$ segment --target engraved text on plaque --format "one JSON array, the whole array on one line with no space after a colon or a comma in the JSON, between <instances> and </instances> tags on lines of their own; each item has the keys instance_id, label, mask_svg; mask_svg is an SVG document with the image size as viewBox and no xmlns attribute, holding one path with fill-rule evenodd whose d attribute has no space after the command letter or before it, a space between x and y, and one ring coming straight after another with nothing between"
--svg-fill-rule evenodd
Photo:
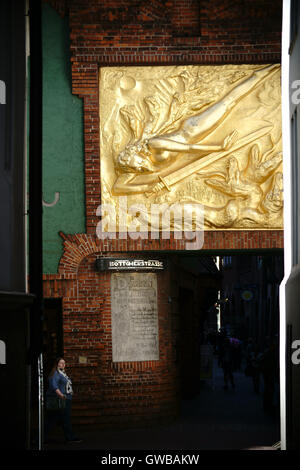
<instances>
[{"instance_id":1,"label":"engraved text on plaque","mask_svg":"<svg viewBox=\"0 0 300 470\"><path fill-rule=\"evenodd\" d=\"M111 277L111 301L112 323L112 353L114 362L127 361L134 361L159 360L158 333L157 292L157 278L155 273L114 273Z\"/></svg>"}]
</instances>

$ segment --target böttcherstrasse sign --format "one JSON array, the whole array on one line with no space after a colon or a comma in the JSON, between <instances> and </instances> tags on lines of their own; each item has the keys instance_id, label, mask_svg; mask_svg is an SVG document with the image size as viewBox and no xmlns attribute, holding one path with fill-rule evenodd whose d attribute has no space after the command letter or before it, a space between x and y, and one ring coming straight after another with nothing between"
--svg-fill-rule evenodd
<instances>
[{"instance_id":1,"label":"b\u00f6ttcherstrasse sign","mask_svg":"<svg viewBox=\"0 0 300 470\"><path fill-rule=\"evenodd\" d=\"M162 270L165 268L163 260L151 259L146 260L142 259L126 259L120 258L122 259L110 258L104 258L102 259L97 259L96 262L97 270L101 271L120 270Z\"/></svg>"}]
</instances>

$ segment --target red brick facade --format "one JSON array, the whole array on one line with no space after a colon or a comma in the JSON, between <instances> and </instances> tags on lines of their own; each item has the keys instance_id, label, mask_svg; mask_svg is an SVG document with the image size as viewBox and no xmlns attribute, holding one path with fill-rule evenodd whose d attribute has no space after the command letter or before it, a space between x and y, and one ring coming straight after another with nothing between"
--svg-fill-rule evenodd
<instances>
[{"instance_id":1,"label":"red brick facade","mask_svg":"<svg viewBox=\"0 0 300 470\"><path fill-rule=\"evenodd\" d=\"M192 0L160 1L156 0L134 2L93 0L88 2L88 8L82 7L86 2L75 1L69 2L72 73L72 92L84 100L85 165L86 213L87 220L86 225L87 233L94 233L98 221L95 215L100 198L99 123L99 66L120 65L157 65L247 63L280 63L281 45L281 2L243 1L228 2L224 1L217 2Z\"/></svg>"},{"instance_id":2,"label":"red brick facade","mask_svg":"<svg viewBox=\"0 0 300 470\"><path fill-rule=\"evenodd\" d=\"M96 258L114 256L126 258L137 258L137 251L124 253L108 252L92 237L84 235L65 236L61 234L64 238L64 255L60 263L59 274L44 275L44 297L49 298L62 298L63 314L64 354L73 378L75 391L74 410L77 423L101 426L125 425L129 426L141 424L166 423L177 415L180 405L180 398L183 388L186 393L192 393L196 390L199 379L199 353L197 349L199 342L199 325L201 321L201 313L199 307L206 297L208 288L216 288L217 282L212 276L205 276L200 279L178 266L175 258L165 253L159 255L160 259L166 258L168 262L168 269L157 273L158 305L159 361L127 362L112 362L110 272L97 272L95 265ZM188 289L192 294L192 300L189 305L186 298L183 299L184 309L180 303L179 288ZM138 254L139 259L148 257L146 252ZM86 358L85 363L80 363L80 357Z\"/></svg>"},{"instance_id":3,"label":"red brick facade","mask_svg":"<svg viewBox=\"0 0 300 470\"><path fill-rule=\"evenodd\" d=\"M158 274L158 312L160 357L160 361L128 362L112 363L111 318L110 273L100 273L95 271L95 261L98 253L88 254L84 257L73 274L45 275L45 297L63 297L64 354L72 371L72 376L75 386L76 398L74 402L75 414L81 423L103 425L123 424L132 425L139 423L142 418L143 423L161 421L172 417L178 405L178 397L176 383L178 373L173 359L172 334L170 326L171 305L168 301L170 289L170 271L166 270ZM86 357L86 364L79 364L79 357Z\"/></svg>"},{"instance_id":4,"label":"red brick facade","mask_svg":"<svg viewBox=\"0 0 300 470\"><path fill-rule=\"evenodd\" d=\"M113 363L111 356L110 281L109 274L95 272L94 263L97 256L117 255L142 257L151 251L170 252L184 251L183 240L97 240L95 232L99 219L95 214L101 198L99 144L99 67L113 65L157 65L247 63L280 63L281 45L281 0L214 0L141 0L137 1L111 0L77 0L61 1L48 0L62 15L69 14L72 73L72 92L83 99L84 107L85 192L86 200L86 234L62 235L64 242L64 250L57 275L45 275L45 297L63 297L64 350L67 360L71 367L78 399L74 404L82 422L109 424L126 424L166 419L176 414L178 407L178 375L172 350L174 327L170 305L166 300L171 293L170 270L159 274L159 297L158 301L160 360L147 363ZM283 248L283 231L213 231L205 233L203 250L235 250ZM87 364L79 364L79 356L87 356Z\"/></svg>"}]
</instances>

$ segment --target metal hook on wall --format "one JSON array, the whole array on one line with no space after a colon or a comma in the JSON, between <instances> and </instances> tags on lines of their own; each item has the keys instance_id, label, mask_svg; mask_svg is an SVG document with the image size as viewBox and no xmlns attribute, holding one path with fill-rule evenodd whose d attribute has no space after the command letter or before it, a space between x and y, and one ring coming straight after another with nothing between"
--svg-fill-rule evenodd
<instances>
[{"instance_id":1,"label":"metal hook on wall","mask_svg":"<svg viewBox=\"0 0 300 470\"><path fill-rule=\"evenodd\" d=\"M55 194L54 201L52 203L48 203L43 200L42 199L43 206L50 207L52 207L56 205L60 198L60 194L59 192L55 192Z\"/></svg>"}]
</instances>

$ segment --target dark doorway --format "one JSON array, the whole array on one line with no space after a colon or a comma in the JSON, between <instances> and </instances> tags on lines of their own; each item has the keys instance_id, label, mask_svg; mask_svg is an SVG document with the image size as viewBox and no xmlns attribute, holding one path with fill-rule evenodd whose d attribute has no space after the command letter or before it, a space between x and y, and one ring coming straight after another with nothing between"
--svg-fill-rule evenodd
<instances>
[{"instance_id":1,"label":"dark doorway","mask_svg":"<svg viewBox=\"0 0 300 470\"><path fill-rule=\"evenodd\" d=\"M44 299L43 341L43 385L44 393L46 392L48 385L48 376L57 358L63 355L63 333L62 310L62 299ZM37 368L31 370L31 438L35 446L38 441L39 415L39 403L38 399L39 395L39 380Z\"/></svg>"},{"instance_id":2,"label":"dark doorway","mask_svg":"<svg viewBox=\"0 0 300 470\"><path fill-rule=\"evenodd\" d=\"M199 364L199 354L197 337L198 339L200 333L199 324L199 319L195 312L194 292L192 290L185 288L179 288L179 301L180 323L180 372L181 394L183 398L190 398L196 395L198 386L199 378L197 371L197 362Z\"/></svg>"},{"instance_id":3,"label":"dark doorway","mask_svg":"<svg viewBox=\"0 0 300 470\"><path fill-rule=\"evenodd\" d=\"M62 299L44 299L44 304L45 307L44 312L43 344L44 375L46 380L57 358L63 355L63 334L62 311Z\"/></svg>"}]
</instances>

